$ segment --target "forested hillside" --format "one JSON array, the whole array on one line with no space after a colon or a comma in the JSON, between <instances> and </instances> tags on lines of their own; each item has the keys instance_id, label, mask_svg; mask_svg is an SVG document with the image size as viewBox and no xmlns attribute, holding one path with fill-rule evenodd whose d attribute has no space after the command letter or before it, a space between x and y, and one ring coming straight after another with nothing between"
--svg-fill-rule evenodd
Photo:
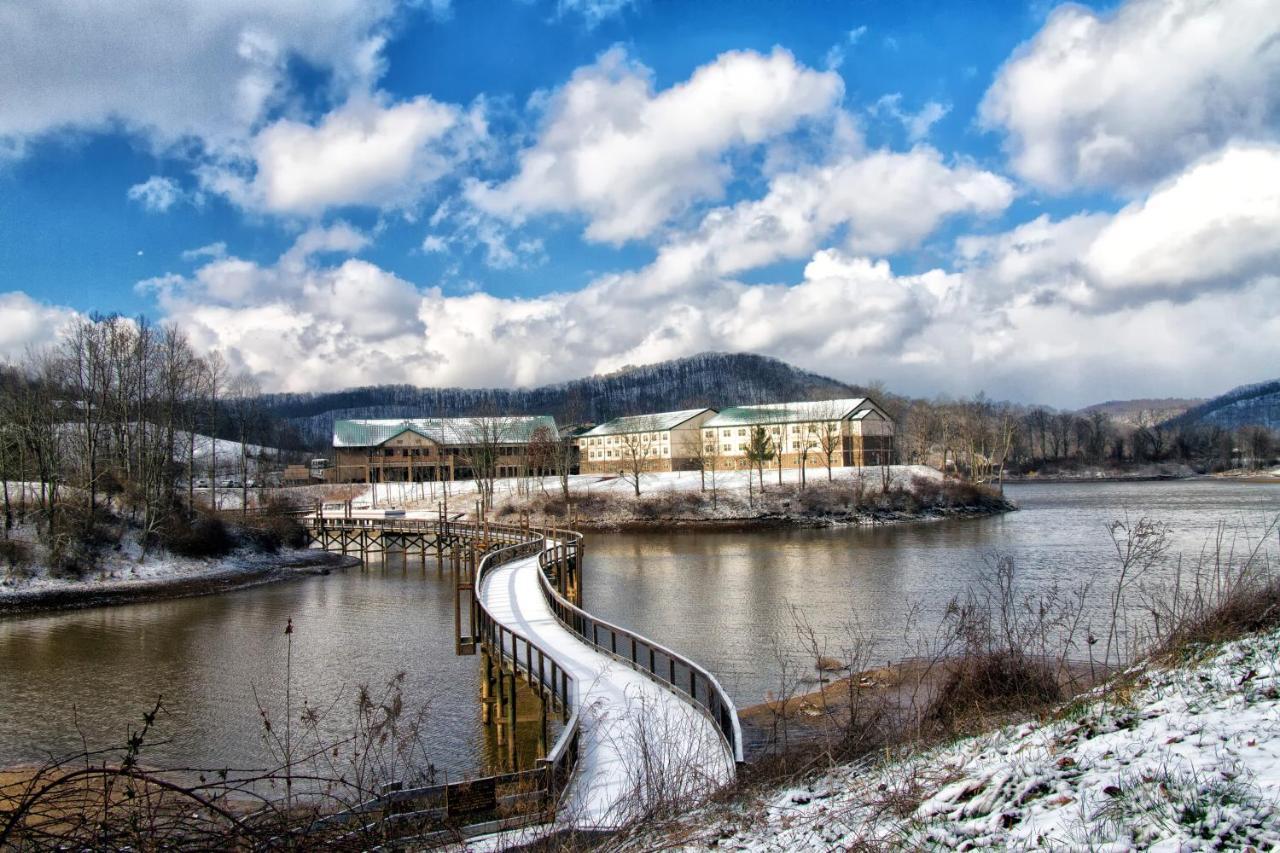
<instances>
[{"instance_id":1,"label":"forested hillside","mask_svg":"<svg viewBox=\"0 0 1280 853\"><path fill-rule=\"evenodd\" d=\"M705 353L686 358L638 367L629 367L610 374L530 389L419 388L406 385L370 386L329 393L266 395L262 400L272 414L289 420L307 439L327 444L335 419L460 416L489 412L551 414L561 423L601 422L620 415L687 408L862 395L862 388L798 369L779 360L752 354Z\"/></svg>"},{"instance_id":2,"label":"forested hillside","mask_svg":"<svg viewBox=\"0 0 1280 853\"><path fill-rule=\"evenodd\" d=\"M1272 381L1239 387L1190 409L1169 423L1176 426L1213 425L1232 430L1248 426L1262 426L1273 430L1280 429L1280 379Z\"/></svg>"}]
</instances>

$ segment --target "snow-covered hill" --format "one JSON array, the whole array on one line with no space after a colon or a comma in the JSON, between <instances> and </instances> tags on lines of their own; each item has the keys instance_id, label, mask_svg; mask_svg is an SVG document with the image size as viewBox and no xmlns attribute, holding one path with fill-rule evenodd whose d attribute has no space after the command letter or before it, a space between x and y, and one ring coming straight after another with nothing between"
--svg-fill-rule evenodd
<instances>
[{"instance_id":1,"label":"snow-covered hill","mask_svg":"<svg viewBox=\"0 0 1280 853\"><path fill-rule=\"evenodd\" d=\"M860 396L863 389L800 369L779 360L752 354L705 353L685 358L636 367L559 384L525 389L418 388L404 385L373 386L319 394L273 394L262 399L274 415L288 419L307 439L328 443L335 418L461 416L493 411L515 414L552 414L562 424L605 421L618 415L691 408L823 398Z\"/></svg>"},{"instance_id":2,"label":"snow-covered hill","mask_svg":"<svg viewBox=\"0 0 1280 853\"><path fill-rule=\"evenodd\" d=\"M1280 850L1280 631L1227 644L1198 663L1170 669L1151 668L1138 676L1132 688L1077 700L1052 721L1011 727L880 767L846 766L801 785L691 817L680 830L666 830L662 849L777 851L869 849L1008 850ZM647 850L659 842L653 834L631 839L629 848Z\"/></svg>"}]
</instances>

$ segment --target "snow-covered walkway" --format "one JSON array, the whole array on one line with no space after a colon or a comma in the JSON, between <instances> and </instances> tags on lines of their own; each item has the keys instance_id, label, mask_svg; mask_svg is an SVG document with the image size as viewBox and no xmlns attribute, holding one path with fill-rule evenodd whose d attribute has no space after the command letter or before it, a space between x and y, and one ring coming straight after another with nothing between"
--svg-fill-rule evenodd
<instances>
[{"instance_id":1,"label":"snow-covered walkway","mask_svg":"<svg viewBox=\"0 0 1280 853\"><path fill-rule=\"evenodd\" d=\"M613 828L634 817L650 798L676 796L713 787L731 780L734 770L733 758L710 718L681 697L641 673L586 644L557 621L539 588L537 557L531 557L504 564L484 574L479 595L486 609L498 622L544 649L568 672L574 683L571 691L575 707L580 712L581 744L577 769L562 804L559 821L581 828Z\"/></svg>"}]
</instances>

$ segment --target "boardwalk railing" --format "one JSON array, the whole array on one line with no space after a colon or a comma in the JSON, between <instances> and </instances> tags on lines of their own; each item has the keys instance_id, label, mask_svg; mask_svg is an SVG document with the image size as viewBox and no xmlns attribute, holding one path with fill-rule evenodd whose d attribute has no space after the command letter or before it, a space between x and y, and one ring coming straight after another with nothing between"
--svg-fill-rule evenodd
<instances>
[{"instance_id":1,"label":"boardwalk railing","mask_svg":"<svg viewBox=\"0 0 1280 853\"><path fill-rule=\"evenodd\" d=\"M470 541L485 549L467 583L473 590L468 607L473 640L484 643L502 666L522 676L543 701L560 710L564 724L558 738L533 769L447 784L391 792L352 809L325 819L328 823L358 824L365 819L389 820L419 829L413 835L428 841L419 828L432 822L458 825L472 819L464 834L510 828L553 819L560 796L573 773L580 751L579 717L574 704L575 681L548 652L495 620L475 593L485 573L508 562L541 554L546 540L543 533L518 526L400 518L318 517L311 519L312 535L323 544L331 540L326 535L428 535L451 542Z\"/></svg>"},{"instance_id":2,"label":"boardwalk railing","mask_svg":"<svg viewBox=\"0 0 1280 853\"><path fill-rule=\"evenodd\" d=\"M592 647L623 662L666 687L708 715L737 763L743 760L742 733L734 703L713 675L687 658L651 640L591 615L565 596L579 597L583 535L570 530L540 530L501 524L398 518L312 518L313 533L371 536L375 533L433 535L439 540L472 541L485 550L464 584L470 588L470 640L485 645L502 666L523 677L529 686L560 711L565 724L557 740L533 770L455 785L520 781L528 785L519 796L539 803L526 820L553 818L558 801L576 765L580 744L579 717L575 702L578 685L549 652L498 622L489 612L478 594L485 574L513 560L537 556L539 587L551 610L561 624ZM448 806L450 785L394 792L377 800L378 809L394 804L415 802L424 807L405 814L423 816Z\"/></svg>"},{"instance_id":3,"label":"boardwalk railing","mask_svg":"<svg viewBox=\"0 0 1280 853\"><path fill-rule=\"evenodd\" d=\"M561 709L565 725L558 739L545 756L538 759L539 768L545 775L545 787L548 811L554 811L557 799L572 774L579 754L579 717L574 700L576 688L575 681L552 656L537 644L512 631L493 618L477 594L472 599L476 612L477 637L487 642L490 649L517 672L522 671L530 687L541 692ZM485 573L503 564L540 553L545 541L540 534L524 531L524 535L536 537L524 542L503 547L485 554L475 573L474 588L478 591Z\"/></svg>"},{"instance_id":4,"label":"boardwalk railing","mask_svg":"<svg viewBox=\"0 0 1280 853\"><path fill-rule=\"evenodd\" d=\"M689 659L636 633L599 619L566 599L551 581L551 574L563 570L559 567L577 564L582 535L574 531L554 530L548 532L548 543L539 556L540 587L552 611L563 626L600 651L628 664L657 682L671 689L707 713L720 733L737 763L743 762L743 744L740 724L734 703L713 675Z\"/></svg>"}]
</instances>

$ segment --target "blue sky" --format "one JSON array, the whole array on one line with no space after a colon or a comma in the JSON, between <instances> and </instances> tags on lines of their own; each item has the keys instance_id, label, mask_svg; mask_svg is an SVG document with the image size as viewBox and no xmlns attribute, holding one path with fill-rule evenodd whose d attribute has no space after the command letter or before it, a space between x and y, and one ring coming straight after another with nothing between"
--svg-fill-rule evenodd
<instances>
[{"instance_id":1,"label":"blue sky","mask_svg":"<svg viewBox=\"0 0 1280 853\"><path fill-rule=\"evenodd\" d=\"M904 394L989 394L1069 406L1111 397L1208 394L1279 372L1277 286L1279 16L1258 0L1152 0L1091 6L1044 3L670 3L648 0L287 2L122 0L87 11L72 0L0 5L0 312L0 353L49 342L75 312L124 311L175 323L274 390L314 390L387 381L468 385L530 385L709 349L761 351L849 381L881 380Z\"/></svg>"}]
</instances>

